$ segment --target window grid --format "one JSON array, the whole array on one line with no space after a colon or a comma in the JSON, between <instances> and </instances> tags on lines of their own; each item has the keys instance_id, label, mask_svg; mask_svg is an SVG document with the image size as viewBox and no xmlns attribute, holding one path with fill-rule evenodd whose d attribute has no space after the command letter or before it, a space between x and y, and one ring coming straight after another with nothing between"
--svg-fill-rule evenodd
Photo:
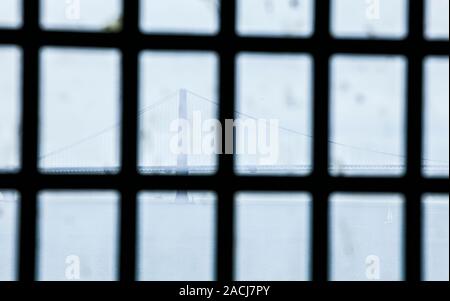
<instances>
[{"instance_id":1,"label":"window grid","mask_svg":"<svg viewBox=\"0 0 450 301\"><path fill-rule=\"evenodd\" d=\"M22 92L22 116L23 130L21 150L22 168L18 174L0 174L0 189L15 189L21 193L18 276L20 281L34 281L36 277L37 193L46 189L117 189L121 196L120 209L119 280L129 282L136 280L137 193L142 190L214 190L218 196L216 219L216 281L234 280L234 241L235 213L234 194L239 191L309 191L313 197L312 232L313 232L311 278L315 282L326 282L329 278L329 195L334 192L401 192L406 198L404 246L405 281L420 282L422 273L422 219L421 198L424 193L448 193L448 179L430 179L422 177L421 162L422 155L423 59L430 55L448 56L450 50L448 41L428 41L424 39L424 0L409 1L409 34L404 40L358 40L333 38L330 33L330 0L320 0L315 3L315 32L311 37L301 38L242 37L235 34L236 0L221 0L221 28L217 36L144 34L139 31L139 1L123 1L123 31L118 33L91 33L52 31L44 31L39 28L40 5L38 0L23 3L23 27L18 29L0 29L0 44L18 45L23 48ZM314 122L313 173L308 177L238 176L234 174L234 156L220 155L218 173L212 176L167 176L138 174L137 166L138 60L139 52L146 49L159 50L200 50L216 52L220 59L220 121L233 117L235 106L235 58L239 52L310 53L314 60ZM37 170L39 106L39 49L45 46L58 46L116 48L122 52L122 113L121 172L116 175L54 175L42 174ZM329 88L329 58L336 53L404 55L408 60L407 97L407 171L404 177L334 178L328 174L329 150Z\"/></svg>"}]
</instances>

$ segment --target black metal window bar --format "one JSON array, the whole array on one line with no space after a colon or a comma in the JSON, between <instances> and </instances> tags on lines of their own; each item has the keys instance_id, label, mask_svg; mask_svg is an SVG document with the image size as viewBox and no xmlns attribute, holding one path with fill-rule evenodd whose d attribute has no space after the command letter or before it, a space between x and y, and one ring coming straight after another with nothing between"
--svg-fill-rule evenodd
<instances>
[{"instance_id":1,"label":"black metal window bar","mask_svg":"<svg viewBox=\"0 0 450 301\"><path fill-rule=\"evenodd\" d=\"M23 27L18 29L0 29L0 44L19 45L23 51L22 94L22 115L23 131L21 149L21 171L16 174L0 174L0 189L16 189L21 195L18 277L19 281L34 281L36 274L37 192L46 189L117 189L121 196L120 211L119 280L132 282L136 276L137 192L143 190L214 190L218 196L216 223L216 281L229 281L234 279L234 194L239 191L308 191L313 195L311 281L324 283L329 280L329 195L333 192L395 192L405 195L404 277L407 282L421 282L422 258L422 220L421 198L424 193L449 193L448 180L423 178L421 168L422 149L423 61L427 55L449 56L449 41L429 41L424 39L424 0L409 0L409 34L404 40L358 40L333 38L330 33L330 0L315 0L315 28L313 36L304 38L243 37L235 34L236 0L221 0L220 32L215 36L143 34L139 30L139 1L123 0L123 30L117 33L86 33L41 30L39 26L40 5L38 0L26 0L23 5ZM234 156L220 155L218 172L212 176L198 176L178 175L174 176L142 175L137 172L138 57L139 52L146 49L171 50L202 50L216 52L220 59L220 121L233 118L235 110L235 59L237 54L244 51L258 53L309 53L314 59L314 116L313 173L308 177L237 176L234 172ZM122 111L121 172L116 175L56 175L39 173L37 166L38 161L39 51L43 46L63 46L109 48L119 49L122 54ZM407 90L407 152L406 175L399 178L349 178L333 177L328 174L329 152L329 58L336 53L403 55L408 61Z\"/></svg>"}]
</instances>

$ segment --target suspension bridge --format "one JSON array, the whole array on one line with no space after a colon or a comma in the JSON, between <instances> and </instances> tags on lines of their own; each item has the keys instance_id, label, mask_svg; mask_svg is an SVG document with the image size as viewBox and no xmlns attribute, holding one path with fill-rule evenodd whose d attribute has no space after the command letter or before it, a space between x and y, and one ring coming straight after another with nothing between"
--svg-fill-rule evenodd
<instances>
[{"instance_id":1,"label":"suspension bridge","mask_svg":"<svg viewBox=\"0 0 450 301\"><path fill-rule=\"evenodd\" d=\"M99 139L118 130L122 124L118 122L95 132L81 139L38 157L41 166L45 166L41 171L45 173L56 174L114 174L119 172L120 167L78 167L76 162L66 163L71 159L77 159L69 152L75 148ZM219 102L212 100L197 93L186 89L179 89L168 94L140 110L137 115L137 119L141 119L151 112L163 116L173 116L178 119L188 119L188 107L192 106L191 98L204 102L196 105L200 110L209 104L211 111L218 110ZM213 160L205 165L204 160L195 163L188 154L178 154L172 164L165 164L167 160L147 166L138 166L138 172L145 174L210 174L215 172L217 167ZM307 174L313 167L309 164L284 164L262 165L256 164L250 165L240 164L235 167L236 172L240 174ZM365 164L332 164L329 169L331 173L336 174L352 171L361 171L367 174L385 172L401 172L405 170L405 164L376 164L369 162ZM394 159L394 161L405 161L407 156L352 145L329 140L330 145L334 145L355 151L379 155ZM429 172L448 173L449 166L448 162L423 158L423 168ZM309 140L314 139L313 135L280 125L279 130L281 135L286 134L302 137ZM260 118L246 112L235 111L235 117L240 118L257 120ZM170 112L161 112L162 107L172 101L172 105L166 106L165 110ZM156 151L162 152L162 148Z\"/></svg>"}]
</instances>

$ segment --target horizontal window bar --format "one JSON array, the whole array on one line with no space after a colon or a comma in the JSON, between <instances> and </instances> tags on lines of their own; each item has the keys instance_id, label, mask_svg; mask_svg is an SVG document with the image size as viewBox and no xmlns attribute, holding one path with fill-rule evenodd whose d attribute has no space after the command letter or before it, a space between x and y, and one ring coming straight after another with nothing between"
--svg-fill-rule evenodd
<instances>
[{"instance_id":1,"label":"horizontal window bar","mask_svg":"<svg viewBox=\"0 0 450 301\"><path fill-rule=\"evenodd\" d=\"M279 177L265 176L261 177L245 176L235 176L224 179L221 175L207 176L171 176L149 175L138 175L131 179L124 175L48 175L38 174L31 176L24 174L12 174L8 175L2 174L0 178L0 189L11 189L26 190L30 185L38 189L81 189L85 188L106 189L120 189L124 187L133 190L168 190L179 189L202 190L207 189L220 191L225 180L230 190L281 191L325 191L329 192L340 191L367 192L401 192L405 193L411 191L437 193L448 192L448 179L423 179L411 181L409 177L397 178L342 178L311 176L302 178L296 177Z\"/></svg>"},{"instance_id":2,"label":"horizontal window bar","mask_svg":"<svg viewBox=\"0 0 450 301\"><path fill-rule=\"evenodd\" d=\"M326 44L320 39L315 37L307 38L284 38L262 37L215 36L159 35L145 35L137 32L134 36L109 33L89 33L54 31L40 31L37 36L33 34L32 40L27 31L21 30L11 30L1 29L0 34L0 44L12 44L25 45L31 43L35 43L41 46L63 46L80 47L119 48L124 45L128 47L131 40L138 49L204 50L220 52L224 51L285 52L301 52L312 53L316 52L345 53L380 54L409 54L412 47L423 54L436 55L448 55L450 48L448 41L430 41L422 40L418 43L407 40L360 40L328 38Z\"/></svg>"}]
</instances>

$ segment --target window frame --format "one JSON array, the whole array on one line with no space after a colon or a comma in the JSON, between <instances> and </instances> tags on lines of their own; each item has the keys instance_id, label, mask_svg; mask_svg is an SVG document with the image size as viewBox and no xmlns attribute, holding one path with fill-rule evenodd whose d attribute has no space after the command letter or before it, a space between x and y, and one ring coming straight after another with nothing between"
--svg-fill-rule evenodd
<instances>
[{"instance_id":1,"label":"window frame","mask_svg":"<svg viewBox=\"0 0 450 301\"><path fill-rule=\"evenodd\" d=\"M120 233L118 263L118 281L136 281L137 201L139 191L184 190L204 190L216 192L218 197L216 212L216 244L215 273L217 281L230 281L234 279L235 241L235 193L243 191L289 191L310 192L313 197L312 223L311 278L312 282L325 282L329 280L329 194L336 192L370 192L399 193L405 195L404 278L410 282L419 282L422 278L422 195L428 193L449 193L448 179L430 179L423 176L422 170L423 134L424 80L424 58L431 55L449 56L449 41L429 41L424 38L425 0L409 1L408 36L400 40L379 39L375 40L337 39L330 34L331 0L315 0L314 34L309 37L252 37L238 36L236 28L236 0L221 0L220 27L217 36L140 33L139 16L140 1L123 0L123 31L115 33L55 31L39 29L40 3L36 0L23 2L23 27L15 29L0 29L0 45L17 45L23 50L22 71L22 105L21 170L16 174L0 174L0 189L17 190L20 194L20 213L18 279L23 282L36 280L37 195L39 191L51 189L84 190L117 190L120 195ZM234 173L234 156L220 154L217 173L211 176L159 175L142 175L137 170L138 139L137 135L139 54L142 50L199 50L215 52L219 58L219 118L223 122L234 117L236 86L236 57L240 52L265 53L299 53L310 54L314 60L313 87L313 172L306 177L286 176L239 176ZM121 99L122 103L121 152L121 171L116 175L54 175L40 173L38 169L39 80L40 72L39 51L46 46L113 48L121 50ZM334 177L329 174L329 89L322 88L330 86L330 58L335 54L403 55L407 60L407 143L406 174L401 177Z\"/></svg>"}]
</instances>

